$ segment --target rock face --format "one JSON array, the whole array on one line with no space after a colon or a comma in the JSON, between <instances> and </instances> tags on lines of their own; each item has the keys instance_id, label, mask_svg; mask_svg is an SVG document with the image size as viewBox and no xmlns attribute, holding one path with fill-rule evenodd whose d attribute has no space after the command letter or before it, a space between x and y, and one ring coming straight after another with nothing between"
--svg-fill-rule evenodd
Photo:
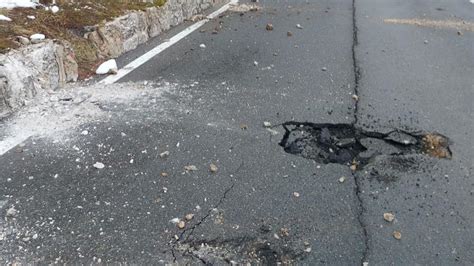
<instances>
[{"instance_id":1,"label":"rock face","mask_svg":"<svg viewBox=\"0 0 474 266\"><path fill-rule=\"evenodd\" d=\"M208 8L214 5L226 2L226 0L168 0L164 6L160 7L152 7L145 10L147 11L137 11L131 12L99 27L94 31L86 33L84 37L90 40L97 49L98 57L104 59L115 58L126 52L134 49L139 45L167 30L175 26Z\"/></svg>"},{"instance_id":2,"label":"rock face","mask_svg":"<svg viewBox=\"0 0 474 266\"><path fill-rule=\"evenodd\" d=\"M78 66L75 60L74 53L67 42L54 42L50 40L39 44L24 47L17 51L13 51L0 56L0 117L4 117L16 109L24 105L27 101L35 96L39 89L57 90L67 82L72 82L77 80L78 76Z\"/></svg>"}]
</instances>

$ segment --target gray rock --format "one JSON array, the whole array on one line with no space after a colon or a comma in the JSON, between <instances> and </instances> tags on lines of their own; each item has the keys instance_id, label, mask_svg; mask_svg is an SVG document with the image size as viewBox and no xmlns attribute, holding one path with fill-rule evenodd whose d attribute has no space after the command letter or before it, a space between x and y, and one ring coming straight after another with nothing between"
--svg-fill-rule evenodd
<instances>
[{"instance_id":1,"label":"gray rock","mask_svg":"<svg viewBox=\"0 0 474 266\"><path fill-rule=\"evenodd\" d=\"M74 54L68 43L64 42L62 43L49 40L42 43L26 46L17 51L12 51L4 55L0 55L0 88L0 117L3 117L24 105L27 100L32 98L37 94L40 89L55 90L59 89L64 83L77 80L78 74L78 69Z\"/></svg>"},{"instance_id":2,"label":"gray rock","mask_svg":"<svg viewBox=\"0 0 474 266\"><path fill-rule=\"evenodd\" d=\"M22 36L17 36L16 40L21 44L23 45L27 45L31 43L30 42L29 38Z\"/></svg>"}]
</instances>

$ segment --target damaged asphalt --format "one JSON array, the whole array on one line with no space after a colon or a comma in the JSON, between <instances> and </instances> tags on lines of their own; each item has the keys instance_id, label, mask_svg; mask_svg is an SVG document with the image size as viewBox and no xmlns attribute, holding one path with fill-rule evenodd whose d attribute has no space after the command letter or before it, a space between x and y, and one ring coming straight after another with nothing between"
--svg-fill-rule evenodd
<instances>
[{"instance_id":1,"label":"damaged asphalt","mask_svg":"<svg viewBox=\"0 0 474 266\"><path fill-rule=\"evenodd\" d=\"M2 210L0 252L2 262L79 263L198 264L263 263L362 265L406 264L467 265L474 263L473 148L472 71L474 67L473 32L457 35L456 30L384 24L383 19L426 16L439 20L455 16L472 22L474 6L467 1L431 1L429 5L412 1L397 3L374 1L327 1L260 2L262 9L256 12L229 12L203 27L125 77L122 82L149 83L158 89L162 83L175 84L173 89L157 95L144 92L141 100L99 106L110 114L107 120L93 120L70 131L65 142L53 142L50 137L34 137L0 157L0 202ZM450 158L437 158L424 153L420 144L407 148L399 142L423 141L422 132L441 134L449 139ZM283 142L290 126L295 139L301 138L305 144L288 153ZM357 148L357 153L347 152L333 160L320 160L316 153L329 157L332 149L349 150ZM394 131L404 133L395 140L384 141ZM384 213L394 213L394 221L384 221ZM334 125L344 125L345 131L333 131ZM370 135L371 140L364 142L360 132ZM123 56L133 59L141 50ZM359 156L371 151L365 162ZM265 29L270 22L274 30ZM104 167L93 167L99 161Z\"/></svg>"}]
</instances>

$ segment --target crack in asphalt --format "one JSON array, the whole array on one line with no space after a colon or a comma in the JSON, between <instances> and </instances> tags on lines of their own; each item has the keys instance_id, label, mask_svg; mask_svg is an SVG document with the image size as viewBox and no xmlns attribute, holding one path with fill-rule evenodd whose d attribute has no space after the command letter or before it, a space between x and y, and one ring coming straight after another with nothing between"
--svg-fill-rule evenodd
<instances>
[{"instance_id":1,"label":"crack in asphalt","mask_svg":"<svg viewBox=\"0 0 474 266\"><path fill-rule=\"evenodd\" d=\"M174 242L171 247L171 252L175 263L177 261L176 252L177 251L176 247L182 242L188 241L193 234L196 228L205 222L212 214L214 209L218 209L222 204L227 197L228 193L232 191L236 184L234 179L234 175L239 172L244 165L244 161L243 158L238 168L230 174L231 179L232 183L228 188L226 188L223 194L219 199L219 200L213 207L208 210L207 214L202 217L201 219L188 229L183 230L179 236ZM204 264L208 262L201 258L194 255L189 249L189 248L182 253L183 257L190 256L197 259ZM187 231L189 233L186 235Z\"/></svg>"},{"instance_id":2,"label":"crack in asphalt","mask_svg":"<svg viewBox=\"0 0 474 266\"><path fill-rule=\"evenodd\" d=\"M354 102L354 119L352 123L353 126L356 126L358 122L359 98L359 83L361 76L361 72L358 63L356 55L356 47L359 43L358 36L358 31L356 15L356 0L352 0L352 13L353 33L352 56L353 61L354 81L354 94L357 97ZM361 186L362 186L360 178L355 171L351 173L355 182L355 194L359 204L359 211L357 217L357 219L362 230L364 241L364 250L362 254L361 261L361 265L368 263L367 259L370 248L369 243L369 236L367 228L367 225L364 221L363 216L366 209L361 195L363 192Z\"/></svg>"}]
</instances>

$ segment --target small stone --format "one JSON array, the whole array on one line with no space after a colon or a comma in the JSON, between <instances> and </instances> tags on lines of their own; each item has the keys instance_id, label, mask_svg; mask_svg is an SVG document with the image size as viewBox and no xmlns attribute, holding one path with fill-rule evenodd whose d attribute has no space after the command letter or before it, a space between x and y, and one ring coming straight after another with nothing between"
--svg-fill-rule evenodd
<instances>
[{"instance_id":1,"label":"small stone","mask_svg":"<svg viewBox=\"0 0 474 266\"><path fill-rule=\"evenodd\" d=\"M81 132L81 135L87 135L90 133L86 130L85 130Z\"/></svg>"},{"instance_id":2,"label":"small stone","mask_svg":"<svg viewBox=\"0 0 474 266\"><path fill-rule=\"evenodd\" d=\"M289 31L287 33L288 38L289 37L293 36L293 33Z\"/></svg>"},{"instance_id":3,"label":"small stone","mask_svg":"<svg viewBox=\"0 0 474 266\"><path fill-rule=\"evenodd\" d=\"M264 122L263 123L264 127L268 128L272 126L272 124L270 122L266 121Z\"/></svg>"},{"instance_id":4,"label":"small stone","mask_svg":"<svg viewBox=\"0 0 474 266\"><path fill-rule=\"evenodd\" d=\"M323 71L327 71L327 67L322 67L321 70Z\"/></svg>"},{"instance_id":5,"label":"small stone","mask_svg":"<svg viewBox=\"0 0 474 266\"><path fill-rule=\"evenodd\" d=\"M165 158L169 156L170 154L170 152L169 151L166 151L161 153L160 154L159 156L162 158Z\"/></svg>"},{"instance_id":6,"label":"small stone","mask_svg":"<svg viewBox=\"0 0 474 266\"><path fill-rule=\"evenodd\" d=\"M163 177L168 177L168 173L164 172L162 172L161 175Z\"/></svg>"},{"instance_id":7,"label":"small stone","mask_svg":"<svg viewBox=\"0 0 474 266\"><path fill-rule=\"evenodd\" d=\"M30 38L31 42L35 44L38 43L42 42L46 38L44 34L36 33L38 34L34 34L30 36Z\"/></svg>"},{"instance_id":8,"label":"small stone","mask_svg":"<svg viewBox=\"0 0 474 266\"><path fill-rule=\"evenodd\" d=\"M10 207L6 212L6 216L9 217L15 217L17 215L18 211L16 210L14 206Z\"/></svg>"},{"instance_id":9,"label":"small stone","mask_svg":"<svg viewBox=\"0 0 474 266\"><path fill-rule=\"evenodd\" d=\"M457 31L457 34L460 36L464 35L463 34L463 32L459 31Z\"/></svg>"},{"instance_id":10,"label":"small stone","mask_svg":"<svg viewBox=\"0 0 474 266\"><path fill-rule=\"evenodd\" d=\"M209 168L212 173L216 173L218 170L218 168L215 164L211 163L210 166L210 168Z\"/></svg>"},{"instance_id":11,"label":"small stone","mask_svg":"<svg viewBox=\"0 0 474 266\"><path fill-rule=\"evenodd\" d=\"M359 96L354 94L353 93L352 98L353 100L358 101L359 100Z\"/></svg>"},{"instance_id":12,"label":"small stone","mask_svg":"<svg viewBox=\"0 0 474 266\"><path fill-rule=\"evenodd\" d=\"M424 44L428 44L428 40L424 40Z\"/></svg>"},{"instance_id":13,"label":"small stone","mask_svg":"<svg viewBox=\"0 0 474 266\"><path fill-rule=\"evenodd\" d=\"M308 241L304 241L304 245L306 246L310 246L310 243Z\"/></svg>"},{"instance_id":14,"label":"small stone","mask_svg":"<svg viewBox=\"0 0 474 266\"><path fill-rule=\"evenodd\" d=\"M98 169L102 169L106 166L104 164L100 162L97 162L92 166Z\"/></svg>"},{"instance_id":15,"label":"small stone","mask_svg":"<svg viewBox=\"0 0 474 266\"><path fill-rule=\"evenodd\" d=\"M198 170L196 166L194 165L187 165L189 166L185 166L184 169L189 172L190 171L196 171Z\"/></svg>"},{"instance_id":16,"label":"small stone","mask_svg":"<svg viewBox=\"0 0 474 266\"><path fill-rule=\"evenodd\" d=\"M368 266L370 264L367 262L363 262L362 265L364 266Z\"/></svg>"},{"instance_id":17,"label":"small stone","mask_svg":"<svg viewBox=\"0 0 474 266\"><path fill-rule=\"evenodd\" d=\"M38 238L38 234L34 234L32 237L32 239L37 239Z\"/></svg>"},{"instance_id":18,"label":"small stone","mask_svg":"<svg viewBox=\"0 0 474 266\"><path fill-rule=\"evenodd\" d=\"M190 213L191 214L187 214L185 217L186 220L189 221L193 219L194 218L194 214Z\"/></svg>"},{"instance_id":19,"label":"small stone","mask_svg":"<svg viewBox=\"0 0 474 266\"><path fill-rule=\"evenodd\" d=\"M101 75L112 74L116 74L118 70L118 67L115 59L111 59L104 62L97 68L96 73L96 74Z\"/></svg>"},{"instance_id":20,"label":"small stone","mask_svg":"<svg viewBox=\"0 0 474 266\"><path fill-rule=\"evenodd\" d=\"M402 234L401 236L401 232L397 231L394 231L393 233L393 237L398 240L401 240Z\"/></svg>"},{"instance_id":21,"label":"small stone","mask_svg":"<svg viewBox=\"0 0 474 266\"><path fill-rule=\"evenodd\" d=\"M254 66L258 66L259 63L256 61L253 62Z\"/></svg>"},{"instance_id":22,"label":"small stone","mask_svg":"<svg viewBox=\"0 0 474 266\"><path fill-rule=\"evenodd\" d=\"M311 247L306 247L308 248L304 249L304 252L308 253L311 252Z\"/></svg>"},{"instance_id":23,"label":"small stone","mask_svg":"<svg viewBox=\"0 0 474 266\"><path fill-rule=\"evenodd\" d=\"M186 225L187 224L183 221L179 221L177 224L177 227L180 229L184 229Z\"/></svg>"},{"instance_id":24,"label":"small stone","mask_svg":"<svg viewBox=\"0 0 474 266\"><path fill-rule=\"evenodd\" d=\"M169 221L169 222L174 224L178 224L180 221L180 219L178 218L174 218Z\"/></svg>"},{"instance_id":25,"label":"small stone","mask_svg":"<svg viewBox=\"0 0 474 266\"><path fill-rule=\"evenodd\" d=\"M280 236L285 237L289 236L289 229L287 228L281 228L280 231Z\"/></svg>"},{"instance_id":26,"label":"small stone","mask_svg":"<svg viewBox=\"0 0 474 266\"><path fill-rule=\"evenodd\" d=\"M304 29L303 28L300 24L296 24L296 28L300 29Z\"/></svg>"},{"instance_id":27,"label":"small stone","mask_svg":"<svg viewBox=\"0 0 474 266\"><path fill-rule=\"evenodd\" d=\"M350 167L350 168L352 171L356 171L357 169L357 165L356 164L352 164Z\"/></svg>"},{"instance_id":28,"label":"small stone","mask_svg":"<svg viewBox=\"0 0 474 266\"><path fill-rule=\"evenodd\" d=\"M300 193L296 192L293 192L293 196L297 198L301 197L300 196Z\"/></svg>"},{"instance_id":29,"label":"small stone","mask_svg":"<svg viewBox=\"0 0 474 266\"><path fill-rule=\"evenodd\" d=\"M244 124L241 124L240 127L241 130L247 130L248 129L248 125Z\"/></svg>"},{"instance_id":30,"label":"small stone","mask_svg":"<svg viewBox=\"0 0 474 266\"><path fill-rule=\"evenodd\" d=\"M206 49L206 45L204 44L200 44L199 47L204 49L205 47Z\"/></svg>"},{"instance_id":31,"label":"small stone","mask_svg":"<svg viewBox=\"0 0 474 266\"><path fill-rule=\"evenodd\" d=\"M37 19L36 18L36 17L31 15L28 15L27 18L31 20Z\"/></svg>"},{"instance_id":32,"label":"small stone","mask_svg":"<svg viewBox=\"0 0 474 266\"><path fill-rule=\"evenodd\" d=\"M17 41L23 45L27 45L30 44L30 40L28 38L21 36L17 36Z\"/></svg>"},{"instance_id":33,"label":"small stone","mask_svg":"<svg viewBox=\"0 0 474 266\"><path fill-rule=\"evenodd\" d=\"M383 216L384 220L388 222L393 222L395 218L395 215L391 213L384 213Z\"/></svg>"},{"instance_id":34,"label":"small stone","mask_svg":"<svg viewBox=\"0 0 474 266\"><path fill-rule=\"evenodd\" d=\"M272 31L274 29L273 25L269 23L269 24L266 25L266 30L268 31Z\"/></svg>"},{"instance_id":35,"label":"small stone","mask_svg":"<svg viewBox=\"0 0 474 266\"><path fill-rule=\"evenodd\" d=\"M338 183L344 183L346 179L343 175L342 177L340 177L338 181L340 182Z\"/></svg>"}]
</instances>

